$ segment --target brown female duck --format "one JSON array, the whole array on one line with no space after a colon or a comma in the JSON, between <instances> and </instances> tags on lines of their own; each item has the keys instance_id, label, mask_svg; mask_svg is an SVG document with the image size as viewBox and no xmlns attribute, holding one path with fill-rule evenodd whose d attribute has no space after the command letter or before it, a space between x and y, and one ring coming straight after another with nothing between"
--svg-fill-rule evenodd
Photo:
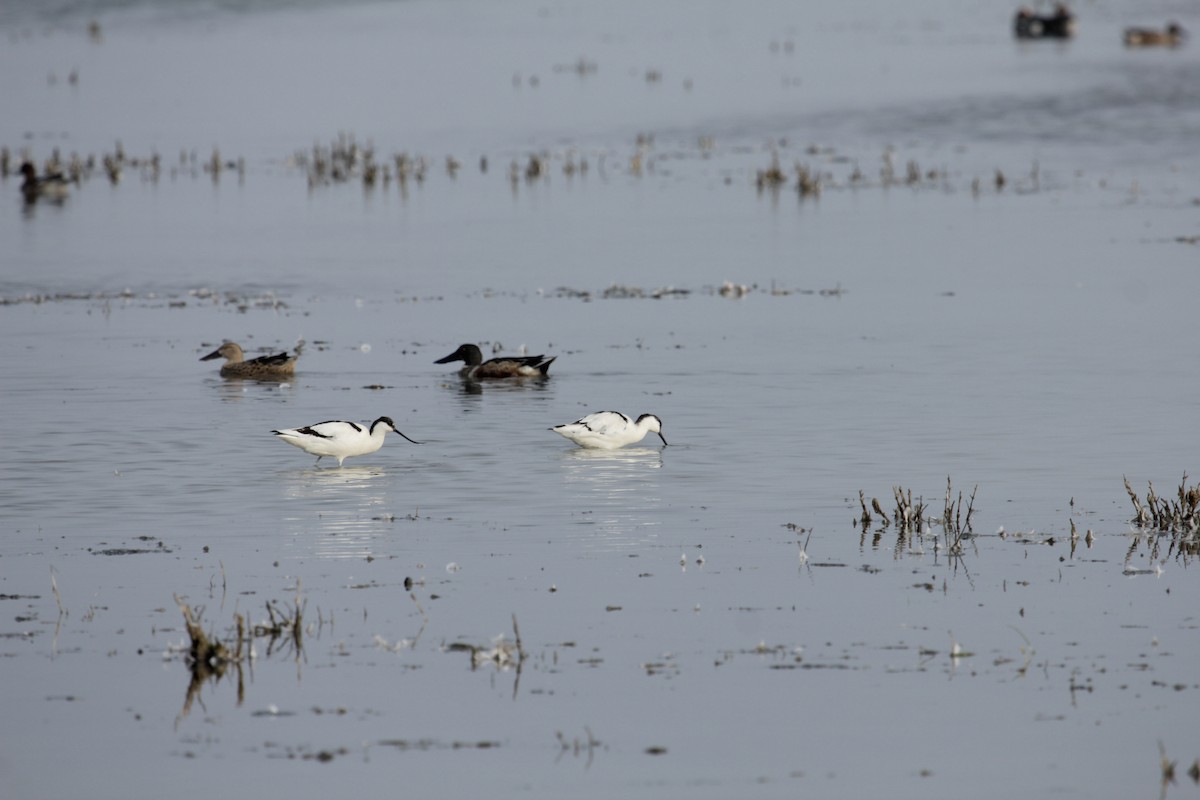
<instances>
[{"instance_id":1,"label":"brown female duck","mask_svg":"<svg viewBox=\"0 0 1200 800\"><path fill-rule=\"evenodd\" d=\"M299 346L294 356L290 356L285 352L246 360L242 349L236 342L225 342L216 350L200 359L205 361L223 357L227 360L220 370L220 375L225 378L240 378L258 380L281 380L289 378L294 375L296 361L300 354Z\"/></svg>"},{"instance_id":2,"label":"brown female duck","mask_svg":"<svg viewBox=\"0 0 1200 800\"><path fill-rule=\"evenodd\" d=\"M1140 28L1126 28L1122 38L1126 47L1175 47L1180 45L1186 37L1186 32L1178 23L1172 22L1163 30Z\"/></svg>"}]
</instances>

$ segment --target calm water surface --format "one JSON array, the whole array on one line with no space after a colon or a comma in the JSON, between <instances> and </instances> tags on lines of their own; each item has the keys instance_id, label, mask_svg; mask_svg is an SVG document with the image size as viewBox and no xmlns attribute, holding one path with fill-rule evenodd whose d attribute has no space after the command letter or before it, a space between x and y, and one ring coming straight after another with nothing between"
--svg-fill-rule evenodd
<instances>
[{"instance_id":1,"label":"calm water surface","mask_svg":"<svg viewBox=\"0 0 1200 800\"><path fill-rule=\"evenodd\" d=\"M0 649L5 659L0 778L14 797L210 796L213 790L312 797L405 790L445 796L585 797L1158 795L1160 742L1181 767L1168 796L1194 794L1198 593L1191 556L1132 526L1122 479L1168 496L1194 464L1197 183L1197 50L1126 54L1117 44L1123 24L1200 21L1180 4L1090 3L1076 42L1028 49L1008 39L1008 8L928 1L903 10L881 3L758 6L654 4L643 13L573 4L204 5L163 3L39 13L17 3L1 16L0 87L18 112L0 119L0 143L33 151L163 153L160 179L91 177L64 205L23 208L14 178L1 182L0 397L11 431L0 477ZM178 598L202 610L204 628L227 639L240 612L254 624L301 599L303 643L257 637L246 667L192 686ZM431 160L426 181L364 190L359 180L311 188L292 157L344 130L386 159L404 149ZM914 541L878 524L857 528L859 490L889 508L898 485L940 510L947 480L976 501L963 553L950 557L940 527ZM273 439L271 428L390 415L408 436L337 469ZM472 387L432 362L468 340L559 355L545 383ZM546 429L602 408L660 415L669 446L583 452ZM258 353L306 342L296 379L283 385L224 381L200 358L227 337ZM827 185L818 199L754 188L773 155L822 170ZM473 663L455 644L488 649L518 620L523 664ZM549 178L509 181L509 163L546 151ZM215 146L247 165L214 181L198 167ZM886 151L898 173L919 162L916 185L880 186ZM450 153L465 164L454 179L442 166ZM87 40L92 15L102 21L103 41ZM586 57L596 72L555 70Z\"/></svg>"}]
</instances>

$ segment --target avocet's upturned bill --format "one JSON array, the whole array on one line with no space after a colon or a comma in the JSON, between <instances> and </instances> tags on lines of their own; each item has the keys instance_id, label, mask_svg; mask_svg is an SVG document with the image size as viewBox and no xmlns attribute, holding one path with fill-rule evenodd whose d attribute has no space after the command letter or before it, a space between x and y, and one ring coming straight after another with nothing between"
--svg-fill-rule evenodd
<instances>
[{"instance_id":1,"label":"avocet's upturned bill","mask_svg":"<svg viewBox=\"0 0 1200 800\"><path fill-rule=\"evenodd\" d=\"M591 413L572 423L556 426L550 429L582 447L597 449L615 449L631 444L639 442L650 432L658 434L664 446L668 444L661 432L662 422L655 414L643 414L635 421L624 413L609 411Z\"/></svg>"},{"instance_id":2,"label":"avocet's upturned bill","mask_svg":"<svg viewBox=\"0 0 1200 800\"><path fill-rule=\"evenodd\" d=\"M395 432L412 443L419 444L398 430L390 417L382 416L372 423L369 429L358 423L343 421L328 421L295 429L284 429L271 431L283 440L317 457L317 464L325 456L336 458L340 467L346 458L375 452L380 449L388 432Z\"/></svg>"},{"instance_id":3,"label":"avocet's upturned bill","mask_svg":"<svg viewBox=\"0 0 1200 800\"><path fill-rule=\"evenodd\" d=\"M521 377L522 378L537 378L546 377L550 366L557 356L503 356L484 361L479 346L468 343L462 345L454 352L434 362L440 364L461 361L465 364L460 370L460 375L464 378L473 380Z\"/></svg>"}]
</instances>

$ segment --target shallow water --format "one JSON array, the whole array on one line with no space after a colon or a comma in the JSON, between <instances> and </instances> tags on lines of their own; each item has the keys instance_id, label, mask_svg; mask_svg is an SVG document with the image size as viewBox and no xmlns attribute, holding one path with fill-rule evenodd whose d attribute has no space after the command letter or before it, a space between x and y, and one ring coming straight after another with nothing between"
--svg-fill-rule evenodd
<instances>
[{"instance_id":1,"label":"shallow water","mask_svg":"<svg viewBox=\"0 0 1200 800\"><path fill-rule=\"evenodd\" d=\"M1160 790L1159 741L1183 772L1193 761L1197 641L1192 557L1133 527L1122 479L1169 496L1194 463L1192 335L1197 231L1196 49L1128 54L1117 45L1121 25L1175 17L1196 30L1192 8L1091 3L1079 39L1065 46L1017 47L994 4L858 3L811 8L653 5L633 26L623 6L403 3L351 7L158 5L99 11L104 41L88 42L85 15L5 17L0 87L19 113L0 118L0 142L34 151L164 153L160 179L92 177L62 206L22 207L14 178L1 183L0 401L14 431L0 473L0 648L6 668L0 775L15 797L209 795L216 786L308 797L405 789L442 796L764 796L1144 794ZM255 624L298 598L306 621L302 645L259 637L247 668L204 683L191 701L178 597L203 610L204 628L228 638L238 612ZM364 190L359 181L311 188L289 157L342 131L373 142L382 159L403 148L431 159L427 180ZM975 494L971 539L953 556L939 527L916 539L857 525L859 490L889 508L898 485L940 510L948 476L954 496ZM381 451L334 468L272 438L271 428L388 415L420 446L392 436ZM559 355L545 383L469 386L434 361L468 340ZM603 408L660 415L669 445L592 454L546 429ZM226 337L257 353L306 343L294 382L224 382L203 356ZM828 173L819 199L754 188L773 152ZM452 644L512 643L516 617L525 659L477 666ZM508 180L509 161L548 150L549 178ZM939 176L882 188L886 148L900 176L911 159ZM214 145L247 166L213 180L200 167ZM554 71L583 55L599 64L595 74ZM274 61L261 58L266 30L284 32ZM140 93L123 90L150 63L157 68ZM567 178L562 164L587 158L590 170ZM441 166L448 153L465 163L454 179Z\"/></svg>"}]
</instances>

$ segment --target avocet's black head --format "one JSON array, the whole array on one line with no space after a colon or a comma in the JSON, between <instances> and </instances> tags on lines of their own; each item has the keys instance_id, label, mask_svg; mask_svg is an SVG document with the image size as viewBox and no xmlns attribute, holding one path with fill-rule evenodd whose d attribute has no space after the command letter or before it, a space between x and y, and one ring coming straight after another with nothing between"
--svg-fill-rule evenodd
<instances>
[{"instance_id":1,"label":"avocet's black head","mask_svg":"<svg viewBox=\"0 0 1200 800\"><path fill-rule=\"evenodd\" d=\"M387 416L380 416L371 426L371 433L373 433L376 426L381 424L385 424L392 431L414 444L420 444L420 443L408 437L399 430L391 418Z\"/></svg>"},{"instance_id":2,"label":"avocet's black head","mask_svg":"<svg viewBox=\"0 0 1200 800\"><path fill-rule=\"evenodd\" d=\"M457 361L461 361L465 362L467 366L475 366L483 363L482 353L476 344L463 344L451 354L435 361L434 364L442 364Z\"/></svg>"},{"instance_id":3,"label":"avocet's black head","mask_svg":"<svg viewBox=\"0 0 1200 800\"><path fill-rule=\"evenodd\" d=\"M648 430L658 434L664 445L669 446L661 431L662 427L662 423L660 418L653 414L641 414L638 418L635 424L642 426L644 422Z\"/></svg>"}]
</instances>

